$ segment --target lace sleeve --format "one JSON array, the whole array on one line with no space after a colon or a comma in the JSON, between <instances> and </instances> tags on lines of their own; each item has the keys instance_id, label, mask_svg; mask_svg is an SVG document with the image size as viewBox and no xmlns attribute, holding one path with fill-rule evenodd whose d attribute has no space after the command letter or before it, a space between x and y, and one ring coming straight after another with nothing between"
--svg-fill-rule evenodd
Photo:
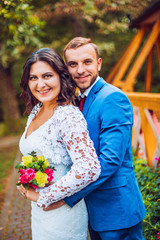
<instances>
[{"instance_id":1,"label":"lace sleeve","mask_svg":"<svg viewBox=\"0 0 160 240\"><path fill-rule=\"evenodd\" d=\"M64 198L70 196L79 191L98 178L100 174L100 164L97 156L93 146L93 143L90 138L88 132L86 122L81 112L76 108L71 107L72 111L68 111L63 115L59 118L59 133L61 137L62 142L64 143L73 163L71 168L68 173L55 183L39 192L39 198L37 203L40 207L44 206L46 207L52 203Z\"/></svg>"}]
</instances>

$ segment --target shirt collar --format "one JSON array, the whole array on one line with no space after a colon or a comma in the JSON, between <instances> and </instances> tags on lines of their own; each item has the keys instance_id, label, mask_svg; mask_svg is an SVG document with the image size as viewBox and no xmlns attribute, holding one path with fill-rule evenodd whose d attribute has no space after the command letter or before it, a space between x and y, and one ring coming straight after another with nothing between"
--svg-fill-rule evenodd
<instances>
[{"instance_id":1,"label":"shirt collar","mask_svg":"<svg viewBox=\"0 0 160 240\"><path fill-rule=\"evenodd\" d=\"M87 88L83 94L81 94L80 90L78 96L79 97L83 97L81 98L87 97L89 93L92 88L100 78L99 76L98 76L92 85L88 88Z\"/></svg>"}]
</instances>

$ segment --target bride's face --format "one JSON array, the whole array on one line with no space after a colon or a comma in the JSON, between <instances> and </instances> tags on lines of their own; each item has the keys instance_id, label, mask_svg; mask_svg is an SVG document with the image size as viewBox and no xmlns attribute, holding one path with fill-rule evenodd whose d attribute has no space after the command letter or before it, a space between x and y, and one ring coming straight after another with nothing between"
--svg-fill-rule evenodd
<instances>
[{"instance_id":1,"label":"bride's face","mask_svg":"<svg viewBox=\"0 0 160 240\"><path fill-rule=\"evenodd\" d=\"M59 74L55 71L53 69L47 62L43 61L39 61L31 65L30 72L29 80L28 84L31 92L36 99L43 103L52 103L56 102L57 99L61 89L60 83L60 79Z\"/></svg>"}]
</instances>

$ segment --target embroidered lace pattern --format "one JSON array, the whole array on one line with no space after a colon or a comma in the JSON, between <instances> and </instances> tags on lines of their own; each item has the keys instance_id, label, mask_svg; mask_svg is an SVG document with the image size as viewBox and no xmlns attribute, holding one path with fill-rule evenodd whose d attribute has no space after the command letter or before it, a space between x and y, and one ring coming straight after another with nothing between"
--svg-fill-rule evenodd
<instances>
[{"instance_id":1,"label":"embroidered lace pattern","mask_svg":"<svg viewBox=\"0 0 160 240\"><path fill-rule=\"evenodd\" d=\"M39 147L46 158L51 158L53 163L66 165L71 166L70 170L63 176L52 185L41 190L40 189L39 195L40 193L37 203L40 207L44 206L46 207L52 203L71 195L79 191L98 178L100 174L100 165L91 140L87 129L87 125L85 120L82 114L77 107L71 105L67 105L58 107L52 117L48 120L46 124L42 125L41 134L43 137L43 144ZM29 120L27 126L29 123L33 117L32 115Z\"/></svg>"}]
</instances>

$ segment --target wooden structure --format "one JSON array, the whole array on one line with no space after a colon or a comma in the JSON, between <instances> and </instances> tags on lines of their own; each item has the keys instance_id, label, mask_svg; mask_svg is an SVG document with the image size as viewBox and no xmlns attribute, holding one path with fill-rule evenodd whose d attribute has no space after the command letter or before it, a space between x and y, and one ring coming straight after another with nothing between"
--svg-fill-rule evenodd
<instances>
[{"instance_id":1,"label":"wooden structure","mask_svg":"<svg viewBox=\"0 0 160 240\"><path fill-rule=\"evenodd\" d=\"M147 60L146 72L145 83L145 92L151 92L152 75L153 61L153 57L154 49L156 49L158 62L159 72L160 76L160 0L153 2L138 18L131 22L130 27L133 28L137 28L138 30L125 51L117 63L106 78L106 81L120 88L124 91L133 91L133 87L136 81L136 78L143 64ZM137 51L141 48L140 52L137 55Z\"/></svg>"},{"instance_id":2,"label":"wooden structure","mask_svg":"<svg viewBox=\"0 0 160 240\"><path fill-rule=\"evenodd\" d=\"M133 28L137 28L137 32L126 49L119 60L113 68L105 80L110 83L120 88L125 91L129 98L133 106L134 112L134 120L133 135L132 144L133 148L137 150L137 153L140 157L139 147L141 152L143 152L143 157L147 159L149 166L156 165L155 157L160 158L160 124L156 116L160 119L160 94L155 94L151 93L152 76L153 62L153 58L154 52L156 49L159 72L160 76L160 0L156 0L147 8L144 11L138 18L131 22L130 27ZM145 61L147 62L146 66L145 85L145 93L134 93L133 91L137 76L139 72Z\"/></svg>"},{"instance_id":3,"label":"wooden structure","mask_svg":"<svg viewBox=\"0 0 160 240\"><path fill-rule=\"evenodd\" d=\"M155 157L160 158L160 124L156 116L155 112L159 111L160 107L160 94L144 93L128 92L126 93L130 100L132 105L133 105L134 115L133 135L132 142L132 147L137 150L137 153L138 157L141 157L146 159L148 163L149 166L153 166L152 165L156 166L158 162L154 159L157 158Z\"/></svg>"}]
</instances>

